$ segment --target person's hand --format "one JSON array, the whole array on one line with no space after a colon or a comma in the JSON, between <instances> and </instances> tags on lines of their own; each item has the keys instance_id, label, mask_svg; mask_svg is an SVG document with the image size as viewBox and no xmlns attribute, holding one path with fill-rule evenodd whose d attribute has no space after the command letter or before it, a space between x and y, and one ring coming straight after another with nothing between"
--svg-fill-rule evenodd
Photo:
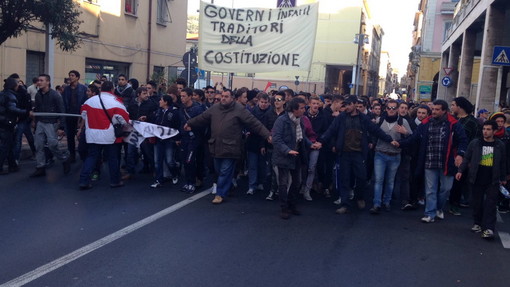
<instances>
[{"instance_id":1,"label":"person's hand","mask_svg":"<svg viewBox=\"0 0 510 287\"><path fill-rule=\"evenodd\" d=\"M30 111L28 115L29 117L33 118L34 116L34 112L32 111Z\"/></svg>"},{"instance_id":2,"label":"person's hand","mask_svg":"<svg viewBox=\"0 0 510 287\"><path fill-rule=\"evenodd\" d=\"M455 179L458 181L460 181L462 177L462 173L459 172L455 175Z\"/></svg>"},{"instance_id":3,"label":"person's hand","mask_svg":"<svg viewBox=\"0 0 510 287\"><path fill-rule=\"evenodd\" d=\"M505 180L503 181L501 181L500 184L502 185L506 185L507 183L507 181Z\"/></svg>"},{"instance_id":4,"label":"person's hand","mask_svg":"<svg viewBox=\"0 0 510 287\"><path fill-rule=\"evenodd\" d=\"M180 146L181 142L182 141L177 141L175 142L177 146Z\"/></svg>"},{"instance_id":5,"label":"person's hand","mask_svg":"<svg viewBox=\"0 0 510 287\"><path fill-rule=\"evenodd\" d=\"M147 117L145 116L141 116L141 118L140 116L138 120L143 122L147 120Z\"/></svg>"},{"instance_id":6,"label":"person's hand","mask_svg":"<svg viewBox=\"0 0 510 287\"><path fill-rule=\"evenodd\" d=\"M391 143L393 146L398 148L400 145L398 141L393 140Z\"/></svg>"},{"instance_id":7,"label":"person's hand","mask_svg":"<svg viewBox=\"0 0 510 287\"><path fill-rule=\"evenodd\" d=\"M186 123L183 128L185 131L191 131L192 130L190 126Z\"/></svg>"},{"instance_id":8,"label":"person's hand","mask_svg":"<svg viewBox=\"0 0 510 287\"><path fill-rule=\"evenodd\" d=\"M407 134L407 131L405 127L401 125L396 125L395 128L398 133L405 135Z\"/></svg>"},{"instance_id":9,"label":"person's hand","mask_svg":"<svg viewBox=\"0 0 510 287\"><path fill-rule=\"evenodd\" d=\"M455 166L458 167L461 165L463 158L462 156L458 155L455 157Z\"/></svg>"},{"instance_id":10,"label":"person's hand","mask_svg":"<svg viewBox=\"0 0 510 287\"><path fill-rule=\"evenodd\" d=\"M320 142L316 142L312 144L311 147L313 149L320 149L322 148L322 144Z\"/></svg>"},{"instance_id":11,"label":"person's hand","mask_svg":"<svg viewBox=\"0 0 510 287\"><path fill-rule=\"evenodd\" d=\"M296 156L299 155L299 152L292 150L291 150L287 153L290 155Z\"/></svg>"},{"instance_id":12,"label":"person's hand","mask_svg":"<svg viewBox=\"0 0 510 287\"><path fill-rule=\"evenodd\" d=\"M374 145L371 143L369 143L368 146L369 149L373 149Z\"/></svg>"},{"instance_id":13,"label":"person's hand","mask_svg":"<svg viewBox=\"0 0 510 287\"><path fill-rule=\"evenodd\" d=\"M260 150L260 152L263 156L264 155L266 154L266 150L263 146Z\"/></svg>"},{"instance_id":14,"label":"person's hand","mask_svg":"<svg viewBox=\"0 0 510 287\"><path fill-rule=\"evenodd\" d=\"M271 144L272 142L272 136L270 136L267 138L267 142Z\"/></svg>"}]
</instances>

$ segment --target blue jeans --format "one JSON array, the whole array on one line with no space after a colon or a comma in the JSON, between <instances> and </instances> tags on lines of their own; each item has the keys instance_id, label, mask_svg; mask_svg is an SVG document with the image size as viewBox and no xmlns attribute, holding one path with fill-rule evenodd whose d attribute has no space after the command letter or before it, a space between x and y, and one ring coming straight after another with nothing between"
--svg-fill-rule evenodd
<instances>
[{"instance_id":1,"label":"blue jeans","mask_svg":"<svg viewBox=\"0 0 510 287\"><path fill-rule=\"evenodd\" d=\"M445 175L443 169L425 169L425 197L426 195L425 215L430 217L435 218L437 210L442 210L449 195L449 192L452 186L454 177L453 176Z\"/></svg>"},{"instance_id":2,"label":"blue jeans","mask_svg":"<svg viewBox=\"0 0 510 287\"><path fill-rule=\"evenodd\" d=\"M217 187L217 195L222 197L226 196L232 184L232 180L236 164L236 159L230 158L214 158L215 169L218 174Z\"/></svg>"},{"instance_id":3,"label":"blue jeans","mask_svg":"<svg viewBox=\"0 0 510 287\"><path fill-rule=\"evenodd\" d=\"M162 182L164 175L164 166L167 166L169 170L172 178L178 177L177 165L175 160L175 156L176 146L175 141L170 139L164 140L160 140L158 139L155 145L154 157L155 157L156 180Z\"/></svg>"},{"instance_id":4,"label":"blue jeans","mask_svg":"<svg viewBox=\"0 0 510 287\"><path fill-rule=\"evenodd\" d=\"M374 176L375 180L374 185L374 197L373 202L374 206L380 207L383 194L383 185L384 187L384 197L382 201L383 205L389 205L391 200L395 181L395 176L397 171L400 164L401 156L400 154L394 155L390 155L375 151L374 160Z\"/></svg>"},{"instance_id":5,"label":"blue jeans","mask_svg":"<svg viewBox=\"0 0 510 287\"><path fill-rule=\"evenodd\" d=\"M258 184L263 184L265 179L268 175L268 167L264 155L255 152L247 151L248 171L249 184L249 188L255 190Z\"/></svg>"},{"instance_id":6,"label":"blue jeans","mask_svg":"<svg viewBox=\"0 0 510 287\"><path fill-rule=\"evenodd\" d=\"M88 144L88 154L86 159L82 167L79 184L82 185L87 185L90 183L90 179L92 172L95 168L98 160L101 155L102 151L104 150L107 162L108 162L110 179L110 184L118 184L120 181L120 150L121 144Z\"/></svg>"},{"instance_id":7,"label":"blue jeans","mask_svg":"<svg viewBox=\"0 0 510 287\"><path fill-rule=\"evenodd\" d=\"M20 160L21 151L22 143L22 138L23 134L24 134L26 138L32 152L35 156L36 151L35 147L34 138L31 128L31 119L29 118L18 122L15 132L15 140L13 154L14 152L14 159L18 161Z\"/></svg>"}]
</instances>

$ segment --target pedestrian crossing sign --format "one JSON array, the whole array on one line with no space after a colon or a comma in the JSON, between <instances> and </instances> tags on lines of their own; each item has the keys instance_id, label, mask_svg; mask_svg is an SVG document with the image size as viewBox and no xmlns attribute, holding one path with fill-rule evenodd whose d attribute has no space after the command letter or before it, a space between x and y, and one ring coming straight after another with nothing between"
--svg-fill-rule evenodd
<instances>
[{"instance_id":1,"label":"pedestrian crossing sign","mask_svg":"<svg viewBox=\"0 0 510 287\"><path fill-rule=\"evenodd\" d=\"M495 65L499 65L510 66L510 58L509 60L510 52L510 47L495 46L494 49L492 64Z\"/></svg>"}]
</instances>

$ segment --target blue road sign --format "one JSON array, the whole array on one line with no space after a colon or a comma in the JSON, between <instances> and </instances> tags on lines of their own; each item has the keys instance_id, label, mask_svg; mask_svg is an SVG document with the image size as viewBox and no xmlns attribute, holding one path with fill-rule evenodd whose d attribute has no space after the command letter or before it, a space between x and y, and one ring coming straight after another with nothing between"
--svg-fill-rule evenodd
<instances>
[{"instance_id":1,"label":"blue road sign","mask_svg":"<svg viewBox=\"0 0 510 287\"><path fill-rule=\"evenodd\" d=\"M452 79L450 77L446 76L442 78L442 82L441 80L443 86L448 87L452 85Z\"/></svg>"},{"instance_id":2,"label":"blue road sign","mask_svg":"<svg viewBox=\"0 0 510 287\"><path fill-rule=\"evenodd\" d=\"M510 66L510 62L509 58L510 54L510 47L496 46L495 46L492 60L492 64L495 65L499 65Z\"/></svg>"}]
</instances>

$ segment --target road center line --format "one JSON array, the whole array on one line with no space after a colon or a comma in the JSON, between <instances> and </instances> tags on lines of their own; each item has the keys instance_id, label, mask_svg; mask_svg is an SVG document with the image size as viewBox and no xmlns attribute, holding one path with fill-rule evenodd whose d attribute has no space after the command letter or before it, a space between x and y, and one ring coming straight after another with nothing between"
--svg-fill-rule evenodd
<instances>
[{"instance_id":1,"label":"road center line","mask_svg":"<svg viewBox=\"0 0 510 287\"><path fill-rule=\"evenodd\" d=\"M510 234L506 232L498 232L499 236L504 248L506 249L510 249Z\"/></svg>"},{"instance_id":2,"label":"road center line","mask_svg":"<svg viewBox=\"0 0 510 287\"><path fill-rule=\"evenodd\" d=\"M174 212L187 205L207 195L212 191L208 189L173 205L135 223L115 232L96 241L59 258L32 271L18 277L1 285L0 287L8 287L21 286L30 282L73 261L91 252L100 248L137 230L169 214Z\"/></svg>"},{"instance_id":3,"label":"road center line","mask_svg":"<svg viewBox=\"0 0 510 287\"><path fill-rule=\"evenodd\" d=\"M497 222L501 223L505 223L504 222L500 214L498 213L500 212L495 213L497 214Z\"/></svg>"}]
</instances>

